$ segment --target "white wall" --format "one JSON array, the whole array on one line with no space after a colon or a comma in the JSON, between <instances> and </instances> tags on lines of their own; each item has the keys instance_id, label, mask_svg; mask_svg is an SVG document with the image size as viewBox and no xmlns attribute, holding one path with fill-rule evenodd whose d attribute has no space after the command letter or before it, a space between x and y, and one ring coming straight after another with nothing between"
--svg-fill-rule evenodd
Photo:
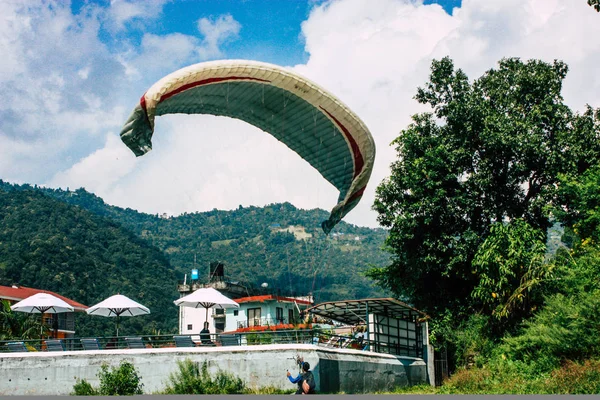
<instances>
[{"instance_id":1,"label":"white wall","mask_svg":"<svg viewBox=\"0 0 600 400\"><path fill-rule=\"evenodd\" d=\"M180 314L179 322L180 320L179 333L185 335L197 335L203 328L204 323L206 320L206 309L202 308L180 307ZM214 311L211 308L208 312L208 319L210 326L210 332L214 334L215 330L214 320L211 316ZM188 329L188 325L192 325L191 329Z\"/></svg>"}]
</instances>

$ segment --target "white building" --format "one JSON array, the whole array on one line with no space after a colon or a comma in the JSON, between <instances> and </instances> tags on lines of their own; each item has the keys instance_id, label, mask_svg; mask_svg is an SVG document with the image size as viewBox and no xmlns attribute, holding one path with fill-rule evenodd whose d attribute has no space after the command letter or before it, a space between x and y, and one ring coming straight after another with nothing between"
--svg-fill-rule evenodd
<instances>
[{"instance_id":1,"label":"white building","mask_svg":"<svg viewBox=\"0 0 600 400\"><path fill-rule=\"evenodd\" d=\"M240 305L240 309L229 309L225 310L225 331L232 331L247 328L262 326L273 326L291 324L295 324L300 322L300 312L306 309L312 305L312 301L306 297L296 298L271 295L260 295L233 299Z\"/></svg>"},{"instance_id":2,"label":"white building","mask_svg":"<svg viewBox=\"0 0 600 400\"><path fill-rule=\"evenodd\" d=\"M296 298L271 295L260 295L234 299L241 307L237 309L209 309L208 314L209 329L211 333L231 332L239 329L300 323L300 312L306 309L312 305L312 299L305 297ZM203 327L206 317L206 309L200 308L179 307L179 333L185 335L197 335Z\"/></svg>"}]
</instances>

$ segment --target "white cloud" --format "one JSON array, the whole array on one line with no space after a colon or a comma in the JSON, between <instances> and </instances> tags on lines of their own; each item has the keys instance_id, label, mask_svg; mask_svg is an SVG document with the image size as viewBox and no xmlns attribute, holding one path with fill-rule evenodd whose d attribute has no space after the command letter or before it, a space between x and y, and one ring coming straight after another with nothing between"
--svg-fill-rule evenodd
<instances>
[{"instance_id":1,"label":"white cloud","mask_svg":"<svg viewBox=\"0 0 600 400\"><path fill-rule=\"evenodd\" d=\"M164 5L169 0L112 0L109 8L107 12L107 21L110 28L115 31L121 31L126 28L126 24L135 21L140 21L142 24L154 20L160 16Z\"/></svg>"},{"instance_id":2,"label":"white cloud","mask_svg":"<svg viewBox=\"0 0 600 400\"><path fill-rule=\"evenodd\" d=\"M135 76L139 76L143 75L155 79L182 67L192 62L197 62L195 55L199 45L199 40L195 37L176 33L161 36L152 34L146 34L143 36L140 48L135 54L131 55L126 63L131 70L135 72Z\"/></svg>"},{"instance_id":3,"label":"white cloud","mask_svg":"<svg viewBox=\"0 0 600 400\"><path fill-rule=\"evenodd\" d=\"M122 143L118 135L109 132L106 136L104 147L94 152L76 163L66 171L57 173L47 184L47 186L54 187L60 187L73 189L84 187L88 190L97 193L105 193L108 191L124 177L128 175L135 165L135 157Z\"/></svg>"},{"instance_id":4,"label":"white cloud","mask_svg":"<svg viewBox=\"0 0 600 400\"><path fill-rule=\"evenodd\" d=\"M47 178L56 171L68 167L73 159L86 155L101 143L97 133L114 125L115 120L113 115L118 109L113 100L116 90L115 79L123 72L121 67L97 38L99 25L93 13L75 16L64 2L31 3L27 1L0 2L0 12L5 23L0 24L0 44L3 61L0 65L0 138L6 146L0 147L0 158L13 160L10 164L0 164L0 175L5 180L39 182Z\"/></svg>"},{"instance_id":5,"label":"white cloud","mask_svg":"<svg viewBox=\"0 0 600 400\"><path fill-rule=\"evenodd\" d=\"M198 22L198 28L202 38L178 33L172 33L161 35L145 33L142 38L140 46L131 46L117 57L129 76L134 79L143 79L150 77L155 80L179 68L208 59L223 56L220 47L228 41L236 39L241 26L231 15L227 14L210 19L202 17ZM151 85L154 81L147 81Z\"/></svg>"},{"instance_id":6,"label":"white cloud","mask_svg":"<svg viewBox=\"0 0 600 400\"><path fill-rule=\"evenodd\" d=\"M222 54L219 48L226 41L237 37L241 28L240 23L235 20L231 15L227 14L214 18L202 18L198 20L198 30L204 37L202 45L198 50L198 54L200 59L204 60L215 57L221 56Z\"/></svg>"}]
</instances>

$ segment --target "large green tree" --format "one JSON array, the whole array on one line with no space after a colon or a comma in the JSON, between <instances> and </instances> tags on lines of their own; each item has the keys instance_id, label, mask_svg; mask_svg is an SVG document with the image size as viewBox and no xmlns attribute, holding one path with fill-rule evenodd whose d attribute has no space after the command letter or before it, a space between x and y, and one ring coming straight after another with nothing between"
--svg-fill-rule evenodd
<instances>
[{"instance_id":1,"label":"large green tree","mask_svg":"<svg viewBox=\"0 0 600 400\"><path fill-rule=\"evenodd\" d=\"M371 271L371 275L383 285L429 313L460 306L468 310L483 307L481 293L472 297L473 289L482 287L480 275L472 263L479 248L489 234L492 224L520 219L532 229L545 233L550 224L548 203L556 202L557 175L580 173L598 163L597 116L589 107L583 115L574 114L563 102L560 90L568 69L560 60L550 63L534 60L526 62L513 58L500 60L498 67L489 71L471 84L463 71L455 69L449 57L432 63L429 82L417 91L416 100L431 107L433 111L413 115L412 122L393 143L396 147L399 159L391 165L391 176L383 181L377 189L375 207L381 225L390 228L387 247L392 254L392 261L389 266ZM505 288L507 293L515 288Z\"/></svg>"}]
</instances>

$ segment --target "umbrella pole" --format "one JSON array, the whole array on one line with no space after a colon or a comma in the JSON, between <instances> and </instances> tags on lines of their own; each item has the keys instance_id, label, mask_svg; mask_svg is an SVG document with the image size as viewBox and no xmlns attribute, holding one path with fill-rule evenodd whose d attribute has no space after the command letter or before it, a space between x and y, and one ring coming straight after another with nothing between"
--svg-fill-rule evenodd
<instances>
[{"instance_id":1,"label":"umbrella pole","mask_svg":"<svg viewBox=\"0 0 600 400\"><path fill-rule=\"evenodd\" d=\"M116 320L116 333L118 339L119 333L119 315L117 315Z\"/></svg>"}]
</instances>

